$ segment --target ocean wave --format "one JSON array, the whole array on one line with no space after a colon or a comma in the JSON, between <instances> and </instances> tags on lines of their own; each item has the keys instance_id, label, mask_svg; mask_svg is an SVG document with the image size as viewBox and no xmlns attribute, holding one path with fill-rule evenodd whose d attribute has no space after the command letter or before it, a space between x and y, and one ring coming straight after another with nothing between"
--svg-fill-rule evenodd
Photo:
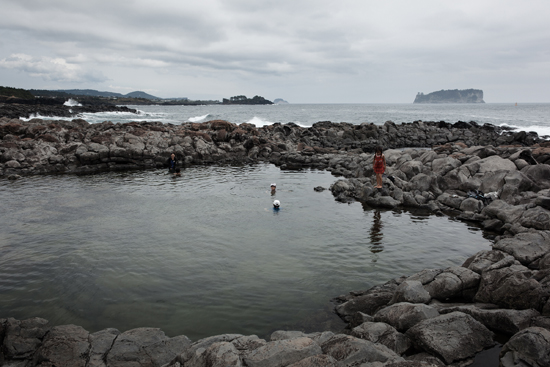
<instances>
[{"instance_id":1,"label":"ocean wave","mask_svg":"<svg viewBox=\"0 0 550 367\"><path fill-rule=\"evenodd\" d=\"M198 122L203 121L211 114L207 114L205 115L192 117L188 118L188 121L191 122Z\"/></svg>"},{"instance_id":2,"label":"ocean wave","mask_svg":"<svg viewBox=\"0 0 550 367\"><path fill-rule=\"evenodd\" d=\"M65 106L73 107L76 106L83 106L79 102L71 98L64 103Z\"/></svg>"},{"instance_id":3,"label":"ocean wave","mask_svg":"<svg viewBox=\"0 0 550 367\"><path fill-rule=\"evenodd\" d=\"M535 132L540 136L538 137L545 136L550 136L550 126L533 125L527 126L522 126L504 123L499 125L501 127L509 127L514 129L514 131L518 131Z\"/></svg>"}]
</instances>

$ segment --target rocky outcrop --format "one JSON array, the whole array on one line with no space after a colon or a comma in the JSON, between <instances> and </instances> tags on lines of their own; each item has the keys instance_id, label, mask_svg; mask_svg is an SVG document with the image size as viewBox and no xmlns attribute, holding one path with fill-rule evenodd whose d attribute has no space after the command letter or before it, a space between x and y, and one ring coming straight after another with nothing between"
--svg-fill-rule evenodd
<instances>
[{"instance_id":1,"label":"rocky outcrop","mask_svg":"<svg viewBox=\"0 0 550 367\"><path fill-rule=\"evenodd\" d=\"M477 176L500 169L511 169L510 164L524 166L524 175L493 179L484 186L504 186L504 197L514 197L523 187L543 188L549 185L538 183L538 178L547 174L533 169L532 163L550 162L550 149L532 145L544 142L534 133L515 133L490 125L479 126L475 123L418 122L398 125L388 122L382 126L371 124L354 125L345 123L320 122L307 129L291 123L283 125L275 124L258 128L250 124L237 125L223 121L213 121L175 125L152 122L112 123L108 121L98 124L88 124L85 120L55 121L9 119L0 117L0 175L22 175L46 173L82 173L102 171L162 167L170 154L174 152L182 165L199 164L267 161L288 169L311 167L331 170L334 174L361 179L372 176L372 154L366 154L379 144L391 148L414 147L429 147L455 142L454 147L475 146L459 154L421 150L401 155L401 151L386 151L388 162L401 172L398 177L409 182L409 188L422 192L464 188L471 175L476 178L470 186L478 187L482 184ZM387 207L400 205L388 197L374 200ZM482 149L480 144L496 146L513 143L514 147ZM406 195L404 199L412 203L424 200L419 197ZM481 162L467 161L466 157L477 157ZM522 159L527 155L534 160L530 163ZM363 192L364 197L369 197L369 192Z\"/></svg>"},{"instance_id":2,"label":"rocky outcrop","mask_svg":"<svg viewBox=\"0 0 550 367\"><path fill-rule=\"evenodd\" d=\"M177 126L152 123L113 124L109 122L92 125L82 120L47 122L0 119L0 174L6 177L52 172L80 173L133 168L162 167L169 154L174 152L183 164L268 161L285 168L317 167L344 176L329 188L337 201L359 201L370 207L410 207L426 209L438 215L451 214L463 220L476 222L494 236L493 250L473 254L463 265L442 269L426 269L413 275L397 278L363 291L356 291L334 298L336 313L349 324L349 335L326 333L305 334L299 331L277 331L268 342L255 336L228 334L210 337L193 343L184 336L168 338L158 329L141 328L123 332L109 328L92 334L74 325L50 327L44 319L0 319L0 363L17 366L53 365L114 366L333 366L436 366L444 364L466 365L477 352L494 344L492 331L512 336L500 355L503 365L546 366L548 339L545 331L550 328L550 144L531 134L506 132L491 126L478 126L474 123L416 123L399 125L388 122L384 126L319 123L308 129L291 124L277 124L260 128L247 124L236 125L223 121L210 121L202 124L188 123ZM373 189L372 154L365 153L381 142L391 148L418 146L433 148L385 150L388 175L381 190Z\"/></svg>"},{"instance_id":3,"label":"rocky outcrop","mask_svg":"<svg viewBox=\"0 0 550 367\"><path fill-rule=\"evenodd\" d=\"M71 106L64 105L65 99L39 99L27 100L8 98L10 99L0 99L0 118L18 119L21 118L30 118L34 116L63 117L74 117L80 114L85 113L112 112L118 112L137 113L137 110L122 106L118 106L106 104L102 104Z\"/></svg>"}]
</instances>

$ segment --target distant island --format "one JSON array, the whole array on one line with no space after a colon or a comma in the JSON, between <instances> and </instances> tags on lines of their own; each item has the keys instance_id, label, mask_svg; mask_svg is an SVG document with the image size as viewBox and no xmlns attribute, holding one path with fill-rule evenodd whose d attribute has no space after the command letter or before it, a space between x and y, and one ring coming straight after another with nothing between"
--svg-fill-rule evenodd
<instances>
[{"instance_id":1,"label":"distant island","mask_svg":"<svg viewBox=\"0 0 550 367\"><path fill-rule=\"evenodd\" d=\"M252 98L247 98L247 97L243 95L239 95L239 96L230 97L229 99L224 98L222 101L222 104L226 104L253 105L269 105L274 103L268 100L267 100L263 97L257 95Z\"/></svg>"},{"instance_id":2,"label":"distant island","mask_svg":"<svg viewBox=\"0 0 550 367\"><path fill-rule=\"evenodd\" d=\"M453 90L443 90L430 93L425 95L420 92L417 94L415 99L413 103L485 103L483 99L483 91L478 89L472 89L460 90L457 89Z\"/></svg>"},{"instance_id":3,"label":"distant island","mask_svg":"<svg viewBox=\"0 0 550 367\"><path fill-rule=\"evenodd\" d=\"M285 100L280 98L276 98L273 102L275 104L288 104L290 103Z\"/></svg>"}]
</instances>

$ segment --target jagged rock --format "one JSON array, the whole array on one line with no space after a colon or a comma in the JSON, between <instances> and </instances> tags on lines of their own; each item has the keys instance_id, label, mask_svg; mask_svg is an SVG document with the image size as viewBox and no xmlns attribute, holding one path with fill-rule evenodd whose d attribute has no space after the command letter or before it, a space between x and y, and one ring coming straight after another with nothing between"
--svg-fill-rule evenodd
<instances>
[{"instance_id":1,"label":"jagged rock","mask_svg":"<svg viewBox=\"0 0 550 367\"><path fill-rule=\"evenodd\" d=\"M34 363L38 365L45 366L74 367L85 367L87 362L88 356L89 344L88 339L89 333L81 327L73 325L65 325L61 326L56 326L51 329L44 339L42 344L34 356Z\"/></svg>"},{"instance_id":2,"label":"jagged rock","mask_svg":"<svg viewBox=\"0 0 550 367\"><path fill-rule=\"evenodd\" d=\"M104 360L113 343L115 339L120 333L118 329L109 328L93 333L89 335L90 348L89 355L89 359L87 367L106 367Z\"/></svg>"},{"instance_id":3,"label":"jagged rock","mask_svg":"<svg viewBox=\"0 0 550 367\"><path fill-rule=\"evenodd\" d=\"M362 324L365 322L373 322L374 320L373 316L366 314L362 312L356 312L351 318L349 322L349 327L353 328Z\"/></svg>"},{"instance_id":4,"label":"jagged rock","mask_svg":"<svg viewBox=\"0 0 550 367\"><path fill-rule=\"evenodd\" d=\"M525 366L540 367L550 366L550 331L537 327L531 327L521 331L512 337L503 347L500 354L500 366L505 367L521 367Z\"/></svg>"},{"instance_id":5,"label":"jagged rock","mask_svg":"<svg viewBox=\"0 0 550 367\"><path fill-rule=\"evenodd\" d=\"M435 317L439 315L439 312L434 308L424 304L415 304L403 302L401 303L397 303L384 308L377 312L374 316L374 322L384 322L394 327L399 331L405 331L412 327L423 320Z\"/></svg>"},{"instance_id":6,"label":"jagged rock","mask_svg":"<svg viewBox=\"0 0 550 367\"><path fill-rule=\"evenodd\" d=\"M477 302L493 303L505 308L511 308L519 310L530 309L541 310L544 293L541 284L532 278L532 271L521 265L512 265L512 266L491 270L487 269L482 274L480 285L474 299Z\"/></svg>"},{"instance_id":7,"label":"jagged rock","mask_svg":"<svg viewBox=\"0 0 550 367\"><path fill-rule=\"evenodd\" d=\"M240 334L224 334L205 338L193 343L190 345L186 346L184 350L180 353L173 359L171 364L174 364L176 362L186 366L200 366L204 364L206 356L206 351L209 347L215 343L227 342L231 342L244 336Z\"/></svg>"},{"instance_id":8,"label":"jagged rock","mask_svg":"<svg viewBox=\"0 0 550 367\"><path fill-rule=\"evenodd\" d=\"M456 298L468 299L469 300L473 299L480 281L480 276L473 271L463 267L454 267L443 270L444 271L434 277L433 281L424 284L424 288L427 290L431 297L440 300L444 300Z\"/></svg>"},{"instance_id":9,"label":"jagged rock","mask_svg":"<svg viewBox=\"0 0 550 367\"><path fill-rule=\"evenodd\" d=\"M444 314L457 311L468 314L491 330L505 334L512 335L530 326L532 319L541 316L539 312L533 309L523 310L499 309L483 309L479 308L474 305L465 305L463 306L451 307L439 310L441 314Z\"/></svg>"},{"instance_id":10,"label":"jagged rock","mask_svg":"<svg viewBox=\"0 0 550 367\"><path fill-rule=\"evenodd\" d=\"M447 173L461 165L460 161L454 158L450 157L444 158L437 158L432 161L432 172L439 176L445 176Z\"/></svg>"},{"instance_id":11,"label":"jagged rock","mask_svg":"<svg viewBox=\"0 0 550 367\"><path fill-rule=\"evenodd\" d=\"M160 366L167 363L177 355L177 351L171 351L164 355L158 356L159 347L170 340L160 329L154 328L137 328L125 332L117 336L110 351L108 352L106 360L109 367L124 367L131 363L142 366ZM183 345L184 350L189 345Z\"/></svg>"},{"instance_id":12,"label":"jagged rock","mask_svg":"<svg viewBox=\"0 0 550 367\"><path fill-rule=\"evenodd\" d=\"M394 328L386 323L378 322L366 322L352 329L351 335L359 338L384 345L395 352L395 353L400 355L406 352L412 345L411 341L404 334L400 333Z\"/></svg>"},{"instance_id":13,"label":"jagged rock","mask_svg":"<svg viewBox=\"0 0 550 367\"><path fill-rule=\"evenodd\" d=\"M495 217L505 223L514 223L520 219L525 209L523 206L514 206L509 204L502 200L494 200L487 206L483 209L482 214L483 214L489 217L495 218Z\"/></svg>"},{"instance_id":14,"label":"jagged rock","mask_svg":"<svg viewBox=\"0 0 550 367\"><path fill-rule=\"evenodd\" d=\"M546 231L540 231L533 233L529 232L525 233L521 233L511 238L505 238L500 240L493 245L493 249L505 252L511 255L523 264L528 265L550 252L550 232Z\"/></svg>"},{"instance_id":15,"label":"jagged rock","mask_svg":"<svg viewBox=\"0 0 550 367\"><path fill-rule=\"evenodd\" d=\"M382 345L373 343L369 341L360 339L352 336L339 334L330 339L321 346L324 354L331 356L338 361L338 366L346 367L357 366L364 363L395 361L400 361L404 360L388 348Z\"/></svg>"},{"instance_id":16,"label":"jagged rock","mask_svg":"<svg viewBox=\"0 0 550 367\"><path fill-rule=\"evenodd\" d=\"M5 323L4 330L5 335L4 338L2 350L7 360L25 360L31 358L34 353L41 344L44 337L49 330L48 321L41 318L32 318L20 321L12 318L8 318Z\"/></svg>"},{"instance_id":17,"label":"jagged rock","mask_svg":"<svg viewBox=\"0 0 550 367\"><path fill-rule=\"evenodd\" d=\"M372 315L381 308L387 305L391 300L398 285L395 283L390 281L382 285L373 287L362 294L354 297L336 307L336 312L342 317L348 319L357 312L361 312Z\"/></svg>"},{"instance_id":18,"label":"jagged rock","mask_svg":"<svg viewBox=\"0 0 550 367\"><path fill-rule=\"evenodd\" d=\"M217 342L209 346L205 352L204 360L205 362L204 366L215 367L242 367L243 365L239 355L238 351L232 343L228 342ZM185 365L190 367L192 365L187 364Z\"/></svg>"},{"instance_id":19,"label":"jagged rock","mask_svg":"<svg viewBox=\"0 0 550 367\"><path fill-rule=\"evenodd\" d=\"M421 282L416 280L406 280L398 286L390 303L391 304L403 302L416 303L427 303L430 301L431 297L429 293L423 286Z\"/></svg>"},{"instance_id":20,"label":"jagged rock","mask_svg":"<svg viewBox=\"0 0 550 367\"><path fill-rule=\"evenodd\" d=\"M289 365L311 356L320 355L323 353L320 346L311 339L304 337L299 338L280 340L269 342L265 345L247 353L244 357L244 361L248 367L281 367Z\"/></svg>"},{"instance_id":21,"label":"jagged rock","mask_svg":"<svg viewBox=\"0 0 550 367\"><path fill-rule=\"evenodd\" d=\"M516 262L519 264L516 259L512 256L502 251L494 250L485 250L477 253L466 260L462 266L471 270L481 275L483 271L497 264L496 268L499 268L512 265Z\"/></svg>"},{"instance_id":22,"label":"jagged rock","mask_svg":"<svg viewBox=\"0 0 550 367\"><path fill-rule=\"evenodd\" d=\"M421 353L416 354L406 357L407 360L412 361L421 362L427 364L427 366L434 367L445 367L446 365L439 358L435 357L428 353L423 352Z\"/></svg>"},{"instance_id":23,"label":"jagged rock","mask_svg":"<svg viewBox=\"0 0 550 367\"><path fill-rule=\"evenodd\" d=\"M550 165L546 164L540 164L536 165L530 165L522 169L521 172L534 182L542 189L546 189L550 188Z\"/></svg>"},{"instance_id":24,"label":"jagged rock","mask_svg":"<svg viewBox=\"0 0 550 367\"><path fill-rule=\"evenodd\" d=\"M541 230L550 230L550 211L539 206L526 210L522 215L519 222L522 226L529 228L533 228Z\"/></svg>"},{"instance_id":25,"label":"jagged rock","mask_svg":"<svg viewBox=\"0 0 550 367\"><path fill-rule=\"evenodd\" d=\"M489 346L493 345L493 333L484 326L469 315L459 312L455 312L422 321L408 330L406 334L413 342L415 346L437 356L448 364L474 356L478 352Z\"/></svg>"}]
</instances>

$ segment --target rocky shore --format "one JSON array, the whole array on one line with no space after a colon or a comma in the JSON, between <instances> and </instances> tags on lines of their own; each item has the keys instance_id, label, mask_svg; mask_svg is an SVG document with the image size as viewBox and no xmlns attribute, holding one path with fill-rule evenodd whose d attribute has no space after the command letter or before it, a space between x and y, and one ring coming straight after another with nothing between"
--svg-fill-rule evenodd
<instances>
[{"instance_id":1,"label":"rocky shore","mask_svg":"<svg viewBox=\"0 0 550 367\"><path fill-rule=\"evenodd\" d=\"M0 117L0 177L15 179L31 174L52 173L84 173L113 170L162 167L170 153L175 152L182 164L241 163L268 161L287 169L310 167L329 170L344 177L329 187L336 199L345 202L356 200L372 207L392 208L405 207L423 208L440 215L450 214L463 220L476 222L495 236L494 249L473 254L462 266L443 269L426 269L416 274L400 277L364 291L355 291L336 298L336 313L349 324L345 335L326 332L307 334L297 331L277 331L267 340L235 334L220 335L193 342L184 336L169 338L159 329L143 328L123 332L113 329L90 333L78 326L70 325L50 327L46 320L36 318L26 320L0 319L0 364L7 366L352 366L375 367L469 365L477 353L495 346L499 335L508 339L500 351L500 366L550 367L550 144L533 133L507 131L491 125L480 126L471 122L417 122L399 125L389 122L383 125L320 122L307 129L291 124L276 124L260 128L247 124L236 125L223 121L174 125L147 122L123 124L104 123L92 125L82 120L65 121L19 120ZM373 189L372 150L377 145L384 145L388 167L383 190Z\"/></svg>"}]
</instances>

